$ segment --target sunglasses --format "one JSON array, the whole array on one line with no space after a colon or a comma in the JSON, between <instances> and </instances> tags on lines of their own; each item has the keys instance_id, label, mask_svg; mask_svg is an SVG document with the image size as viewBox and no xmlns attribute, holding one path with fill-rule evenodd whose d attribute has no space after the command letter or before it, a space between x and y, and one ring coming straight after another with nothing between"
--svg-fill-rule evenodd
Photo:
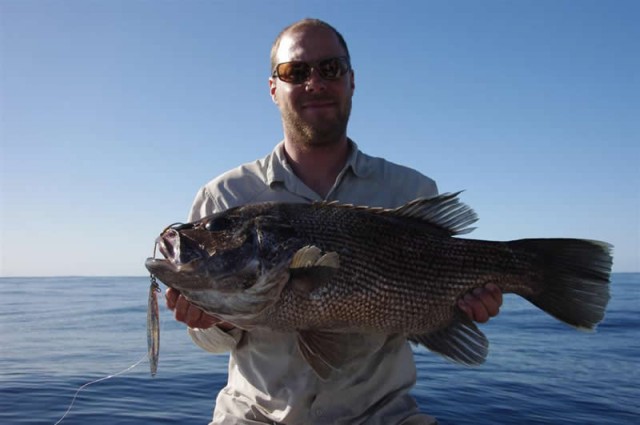
<instances>
[{"instance_id":1,"label":"sunglasses","mask_svg":"<svg viewBox=\"0 0 640 425\"><path fill-rule=\"evenodd\" d=\"M348 57L342 56L340 57L334 57L310 63L299 61L294 61L277 64L271 76L276 77L282 81L293 84L299 84L303 83L309 79L314 68L323 79L332 81L340 79L344 75L351 69Z\"/></svg>"}]
</instances>

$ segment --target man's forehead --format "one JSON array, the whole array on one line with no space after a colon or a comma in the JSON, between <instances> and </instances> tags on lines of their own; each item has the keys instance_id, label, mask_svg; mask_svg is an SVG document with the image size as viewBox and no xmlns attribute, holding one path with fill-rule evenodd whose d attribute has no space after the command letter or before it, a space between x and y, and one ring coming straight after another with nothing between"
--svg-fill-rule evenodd
<instances>
[{"instance_id":1,"label":"man's forehead","mask_svg":"<svg viewBox=\"0 0 640 425\"><path fill-rule=\"evenodd\" d=\"M321 27L303 27L288 31L282 37L276 54L277 62L283 62L295 60L316 60L328 57L345 55L346 53L334 32L327 28Z\"/></svg>"}]
</instances>

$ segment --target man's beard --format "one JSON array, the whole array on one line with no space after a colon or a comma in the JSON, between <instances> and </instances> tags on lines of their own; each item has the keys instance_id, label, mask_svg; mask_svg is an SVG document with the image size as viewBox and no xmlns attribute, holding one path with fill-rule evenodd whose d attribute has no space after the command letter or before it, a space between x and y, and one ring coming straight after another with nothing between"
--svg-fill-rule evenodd
<instances>
[{"instance_id":1,"label":"man's beard","mask_svg":"<svg viewBox=\"0 0 640 425\"><path fill-rule=\"evenodd\" d=\"M339 142L346 132L351 110L352 102L350 97L343 106L343 108L339 108L336 115L320 123L312 123L305 120L297 113L291 109L281 110L281 114L284 126L288 133L293 134L295 140L307 145L314 146L331 145Z\"/></svg>"}]
</instances>

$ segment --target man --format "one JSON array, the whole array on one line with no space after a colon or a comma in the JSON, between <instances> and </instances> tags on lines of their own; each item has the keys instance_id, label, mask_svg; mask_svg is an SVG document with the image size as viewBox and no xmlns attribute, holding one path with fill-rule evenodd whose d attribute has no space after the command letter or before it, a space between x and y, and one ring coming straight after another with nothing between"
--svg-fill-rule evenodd
<instances>
[{"instance_id":1,"label":"man","mask_svg":"<svg viewBox=\"0 0 640 425\"><path fill-rule=\"evenodd\" d=\"M360 205L396 207L420 196L437 195L436 183L416 171L364 155L346 135L355 83L347 46L341 35L331 26L321 21L307 19L288 26L276 39L271 52L272 75L269 81L271 97L281 111L284 139L268 157L232 170L208 183L198 192L191 211L190 220L246 203L269 201L302 202L333 200ZM324 380L318 378L297 351L295 335L263 329L243 331L206 314L186 301L176 290L167 289L167 306L175 312L176 319L187 324L194 343L211 352L230 351L228 384L218 395L212 424L248 424L271 423L298 424L434 424L434 418L420 412L408 392L416 382L416 371L411 349L403 336L363 337L358 358ZM459 307L475 321L484 322L497 314L502 301L501 292L495 285L476 290L459 301Z\"/></svg>"}]
</instances>

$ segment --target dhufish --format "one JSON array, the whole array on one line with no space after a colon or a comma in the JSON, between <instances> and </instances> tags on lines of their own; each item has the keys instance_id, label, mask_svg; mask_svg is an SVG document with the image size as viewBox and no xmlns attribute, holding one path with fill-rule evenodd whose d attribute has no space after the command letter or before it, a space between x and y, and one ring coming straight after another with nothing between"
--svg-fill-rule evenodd
<instances>
[{"instance_id":1,"label":"dhufish","mask_svg":"<svg viewBox=\"0 0 640 425\"><path fill-rule=\"evenodd\" d=\"M475 288L494 282L503 292L518 294L552 316L579 329L593 329L603 318L609 298L609 282L612 263L611 245L599 241L576 239L527 239L508 241L467 240L458 236L472 230L469 226L477 220L476 213L458 199L458 193L414 200L398 208L390 209L345 205L333 202L249 204L211 215L191 223L173 225L163 231L156 242L165 259L149 258L146 262L147 269L166 285L179 291L192 303L208 313L248 331L257 327L296 333L299 351L320 378L326 378L345 364L349 355L348 345L354 334L399 334L453 361L469 365L482 364L488 353L488 342L485 336L457 306L457 300Z\"/></svg>"}]
</instances>

